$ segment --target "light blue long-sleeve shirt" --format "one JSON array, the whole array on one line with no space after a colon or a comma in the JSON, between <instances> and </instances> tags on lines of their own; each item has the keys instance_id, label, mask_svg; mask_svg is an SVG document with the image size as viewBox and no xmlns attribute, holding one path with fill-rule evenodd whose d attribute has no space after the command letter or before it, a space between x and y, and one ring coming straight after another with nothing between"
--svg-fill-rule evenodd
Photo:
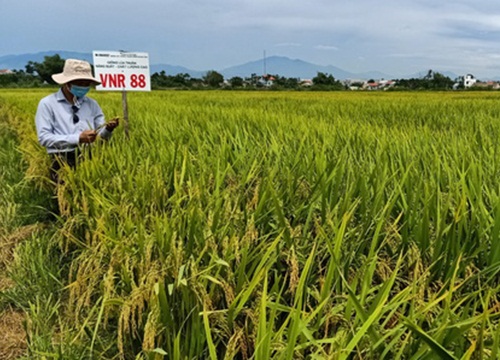
<instances>
[{"instance_id":1,"label":"light blue long-sleeve shirt","mask_svg":"<svg viewBox=\"0 0 500 360\"><path fill-rule=\"evenodd\" d=\"M104 115L100 107L96 101L85 96L79 100L77 106L79 109L76 113L79 119L75 125L73 121L74 114L71 103L65 97L61 88L59 91L44 98L39 103L35 119L39 143L43 146L47 148L48 153L55 153L66 152L75 150L79 143L80 134L86 130L95 129L105 123ZM99 132L99 136L106 139L111 138L111 132L104 127Z\"/></svg>"}]
</instances>

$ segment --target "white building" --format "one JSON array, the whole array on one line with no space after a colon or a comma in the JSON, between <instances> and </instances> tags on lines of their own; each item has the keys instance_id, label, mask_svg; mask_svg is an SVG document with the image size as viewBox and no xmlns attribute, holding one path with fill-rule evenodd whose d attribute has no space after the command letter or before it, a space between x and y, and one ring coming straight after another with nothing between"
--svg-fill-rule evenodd
<instances>
[{"instance_id":1,"label":"white building","mask_svg":"<svg viewBox=\"0 0 500 360\"><path fill-rule=\"evenodd\" d=\"M464 78L464 86L465 88L469 88L473 86L477 81L472 74L467 74Z\"/></svg>"},{"instance_id":2,"label":"white building","mask_svg":"<svg viewBox=\"0 0 500 360\"><path fill-rule=\"evenodd\" d=\"M471 87L475 85L477 83L477 79L471 74L467 74L466 76L461 76L456 79L457 82L453 85L453 89L456 90L460 88L461 88L461 86L466 89Z\"/></svg>"}]
</instances>

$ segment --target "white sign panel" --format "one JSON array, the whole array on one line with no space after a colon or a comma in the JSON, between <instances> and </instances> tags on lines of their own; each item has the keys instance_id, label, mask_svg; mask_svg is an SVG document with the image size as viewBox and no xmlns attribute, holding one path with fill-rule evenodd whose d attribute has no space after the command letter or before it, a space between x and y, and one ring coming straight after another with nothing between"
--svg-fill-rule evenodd
<instances>
[{"instance_id":1,"label":"white sign panel","mask_svg":"<svg viewBox=\"0 0 500 360\"><path fill-rule=\"evenodd\" d=\"M132 91L151 91L149 57L148 53L132 52L106 51L93 51L93 58L95 77L101 81L101 85L97 86L95 90L108 91L115 91L119 90Z\"/></svg>"}]
</instances>

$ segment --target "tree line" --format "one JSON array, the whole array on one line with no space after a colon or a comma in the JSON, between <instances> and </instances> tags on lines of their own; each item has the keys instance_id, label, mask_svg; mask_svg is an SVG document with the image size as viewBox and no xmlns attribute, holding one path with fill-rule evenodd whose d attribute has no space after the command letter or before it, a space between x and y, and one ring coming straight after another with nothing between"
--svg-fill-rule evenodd
<instances>
[{"instance_id":1,"label":"tree line","mask_svg":"<svg viewBox=\"0 0 500 360\"><path fill-rule=\"evenodd\" d=\"M315 90L345 90L352 89L354 84L357 88L361 88L365 85L377 82L372 79L364 83L341 82L332 75L320 72L307 83L299 78L281 76L277 74L268 74L263 76L255 74L245 77L234 76L226 80L223 75L214 70L210 70L201 78L195 78L186 73L181 73L174 75L169 75L164 71L156 72L151 75L151 88L156 89L242 89L302 90L306 89ZM42 62L29 61L26 65L24 70L15 70L11 73L0 75L0 87L39 87L56 85L51 78L52 74L62 72L65 60L58 54L51 56L45 56ZM420 78L398 79L391 81L391 86L385 89L398 90L451 90L458 82L440 73L429 70L426 76Z\"/></svg>"}]
</instances>

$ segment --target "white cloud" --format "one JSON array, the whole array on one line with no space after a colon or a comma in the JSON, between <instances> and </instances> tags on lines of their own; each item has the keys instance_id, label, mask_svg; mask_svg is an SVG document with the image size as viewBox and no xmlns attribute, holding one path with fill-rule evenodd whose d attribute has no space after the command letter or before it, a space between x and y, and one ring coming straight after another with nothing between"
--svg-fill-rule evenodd
<instances>
[{"instance_id":1,"label":"white cloud","mask_svg":"<svg viewBox=\"0 0 500 360\"><path fill-rule=\"evenodd\" d=\"M335 46L329 45L316 45L314 48L318 50L325 50L329 51L332 50L336 51L340 49L339 48Z\"/></svg>"},{"instance_id":2,"label":"white cloud","mask_svg":"<svg viewBox=\"0 0 500 360\"><path fill-rule=\"evenodd\" d=\"M483 71L500 76L500 67L497 63L500 52L500 10L497 0L458 0L441 2L433 0L385 0L381 3L370 0L357 0L353 2L333 2L329 0L198 0L144 0L138 8L136 0L89 0L77 6L64 0L54 0L50 7L34 0L8 1L1 9L10 15L0 21L0 55L53 49L89 51L95 48L110 48L114 46L149 51L160 61L201 68L233 65L259 57L263 49L273 49L280 54L322 64L330 64L349 70L356 65L356 71L377 70L405 74L417 70L424 70L434 64L447 68L475 72ZM46 19L41 26L36 19ZM90 18L94 19L92 26L87 22ZM89 48L74 48L86 44Z\"/></svg>"},{"instance_id":3,"label":"white cloud","mask_svg":"<svg viewBox=\"0 0 500 360\"><path fill-rule=\"evenodd\" d=\"M278 43L273 46L277 47L299 47L303 46L299 43L289 42L286 42L282 43Z\"/></svg>"}]
</instances>

